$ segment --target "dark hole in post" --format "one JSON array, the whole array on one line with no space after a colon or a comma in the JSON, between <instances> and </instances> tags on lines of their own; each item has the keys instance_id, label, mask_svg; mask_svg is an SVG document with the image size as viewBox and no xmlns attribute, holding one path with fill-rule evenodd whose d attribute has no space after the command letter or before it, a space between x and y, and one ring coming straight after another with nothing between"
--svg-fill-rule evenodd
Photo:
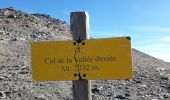
<instances>
[{"instance_id":1,"label":"dark hole in post","mask_svg":"<svg viewBox=\"0 0 170 100\"><path fill-rule=\"evenodd\" d=\"M83 74L83 77L86 77L86 74Z\"/></svg>"},{"instance_id":2,"label":"dark hole in post","mask_svg":"<svg viewBox=\"0 0 170 100\"><path fill-rule=\"evenodd\" d=\"M76 42L73 42L73 45L76 45Z\"/></svg>"},{"instance_id":3,"label":"dark hole in post","mask_svg":"<svg viewBox=\"0 0 170 100\"><path fill-rule=\"evenodd\" d=\"M85 45L85 42L82 42L82 45Z\"/></svg>"},{"instance_id":4,"label":"dark hole in post","mask_svg":"<svg viewBox=\"0 0 170 100\"><path fill-rule=\"evenodd\" d=\"M77 75L75 72L74 76L76 77Z\"/></svg>"}]
</instances>

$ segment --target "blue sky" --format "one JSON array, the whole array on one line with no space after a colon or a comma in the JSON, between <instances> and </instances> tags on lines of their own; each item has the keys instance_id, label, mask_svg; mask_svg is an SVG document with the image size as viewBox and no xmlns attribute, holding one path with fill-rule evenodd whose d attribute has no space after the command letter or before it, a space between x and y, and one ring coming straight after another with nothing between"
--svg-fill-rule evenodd
<instances>
[{"instance_id":1,"label":"blue sky","mask_svg":"<svg viewBox=\"0 0 170 100\"><path fill-rule=\"evenodd\" d=\"M80 0L28 0L0 0L0 8L13 7L19 10L24 11L28 13L41 13L50 15L55 18L64 20L69 23L70 16L70 12L75 11L88 11L90 18L90 27L91 37L96 38L116 37L121 36L132 36L132 47L153 56L170 62L170 5L170 0L92 0L90 1Z\"/></svg>"}]
</instances>

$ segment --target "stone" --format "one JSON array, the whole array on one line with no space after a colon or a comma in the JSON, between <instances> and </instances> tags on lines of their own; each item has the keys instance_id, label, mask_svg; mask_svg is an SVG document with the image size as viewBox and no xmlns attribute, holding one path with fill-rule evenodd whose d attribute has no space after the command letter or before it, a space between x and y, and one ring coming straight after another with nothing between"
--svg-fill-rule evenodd
<instances>
[{"instance_id":1,"label":"stone","mask_svg":"<svg viewBox=\"0 0 170 100\"><path fill-rule=\"evenodd\" d=\"M132 95L130 93L126 93L125 96L128 97Z\"/></svg>"},{"instance_id":2,"label":"stone","mask_svg":"<svg viewBox=\"0 0 170 100\"><path fill-rule=\"evenodd\" d=\"M160 72L161 71L165 71L167 69L163 68L156 68L156 71Z\"/></svg>"},{"instance_id":3,"label":"stone","mask_svg":"<svg viewBox=\"0 0 170 100\"><path fill-rule=\"evenodd\" d=\"M6 77L2 76L1 75L0 80L4 80L5 78Z\"/></svg>"},{"instance_id":4,"label":"stone","mask_svg":"<svg viewBox=\"0 0 170 100\"><path fill-rule=\"evenodd\" d=\"M20 71L19 74L28 74L28 71Z\"/></svg>"},{"instance_id":5,"label":"stone","mask_svg":"<svg viewBox=\"0 0 170 100\"><path fill-rule=\"evenodd\" d=\"M101 91L96 87L92 89L92 93L99 93Z\"/></svg>"},{"instance_id":6,"label":"stone","mask_svg":"<svg viewBox=\"0 0 170 100\"><path fill-rule=\"evenodd\" d=\"M21 69L23 70L27 68L27 66L22 66Z\"/></svg>"},{"instance_id":7,"label":"stone","mask_svg":"<svg viewBox=\"0 0 170 100\"><path fill-rule=\"evenodd\" d=\"M10 16L9 14L7 18L16 18L16 15L14 15L10 14Z\"/></svg>"},{"instance_id":8,"label":"stone","mask_svg":"<svg viewBox=\"0 0 170 100\"><path fill-rule=\"evenodd\" d=\"M4 91L0 91L0 97L1 99L6 98L6 95Z\"/></svg>"},{"instance_id":9,"label":"stone","mask_svg":"<svg viewBox=\"0 0 170 100\"><path fill-rule=\"evenodd\" d=\"M165 80L170 80L170 74L165 74L167 75L162 75L161 78Z\"/></svg>"},{"instance_id":10,"label":"stone","mask_svg":"<svg viewBox=\"0 0 170 100\"><path fill-rule=\"evenodd\" d=\"M37 95L36 97L35 95L35 100L46 100L46 97L43 95Z\"/></svg>"},{"instance_id":11,"label":"stone","mask_svg":"<svg viewBox=\"0 0 170 100\"><path fill-rule=\"evenodd\" d=\"M118 99L122 99L120 100L124 99L128 99L124 96L122 95L116 95L117 96L114 98Z\"/></svg>"}]
</instances>

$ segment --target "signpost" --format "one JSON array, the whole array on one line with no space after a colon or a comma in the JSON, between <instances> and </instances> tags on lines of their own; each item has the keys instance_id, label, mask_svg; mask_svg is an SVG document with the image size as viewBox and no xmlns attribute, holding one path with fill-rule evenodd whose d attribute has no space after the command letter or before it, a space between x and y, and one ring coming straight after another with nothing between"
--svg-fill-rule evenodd
<instances>
[{"instance_id":1,"label":"signpost","mask_svg":"<svg viewBox=\"0 0 170 100\"><path fill-rule=\"evenodd\" d=\"M131 45L131 41L130 37L104 38L106 39L89 39L90 34L89 33L89 20L87 12L72 12L70 19L71 23L70 24L71 30L73 37L73 41L62 41L40 42L33 42L31 45L32 55L31 53L32 61L32 78L35 80L42 80L46 81L57 80L73 80L73 100L91 100L91 87L90 80L113 79L125 79L132 78L132 68Z\"/></svg>"},{"instance_id":2,"label":"signpost","mask_svg":"<svg viewBox=\"0 0 170 100\"><path fill-rule=\"evenodd\" d=\"M38 42L32 43L32 53L33 79L38 80L78 80L80 79L79 75L79 71L81 75L81 79L91 80L112 79L124 79L131 78L132 76L132 70L131 51L130 38L126 37L119 37L117 38L96 39L92 40L84 40L80 43L76 45L74 45L75 41L71 41L49 42Z\"/></svg>"},{"instance_id":3,"label":"signpost","mask_svg":"<svg viewBox=\"0 0 170 100\"><path fill-rule=\"evenodd\" d=\"M77 53L80 52L80 45L83 40L90 39L89 21L89 16L87 12L72 12L70 15L70 24L71 32L73 36L73 40L74 40L77 42L73 44L76 46L74 58L75 59L76 67L78 64L77 57ZM89 80L82 79L82 72L81 74L78 68L78 75L76 74L74 74L74 76L78 76L79 78L79 80L73 80L72 82L73 84L72 83L73 99L76 100L92 100L91 95L91 81Z\"/></svg>"}]
</instances>

